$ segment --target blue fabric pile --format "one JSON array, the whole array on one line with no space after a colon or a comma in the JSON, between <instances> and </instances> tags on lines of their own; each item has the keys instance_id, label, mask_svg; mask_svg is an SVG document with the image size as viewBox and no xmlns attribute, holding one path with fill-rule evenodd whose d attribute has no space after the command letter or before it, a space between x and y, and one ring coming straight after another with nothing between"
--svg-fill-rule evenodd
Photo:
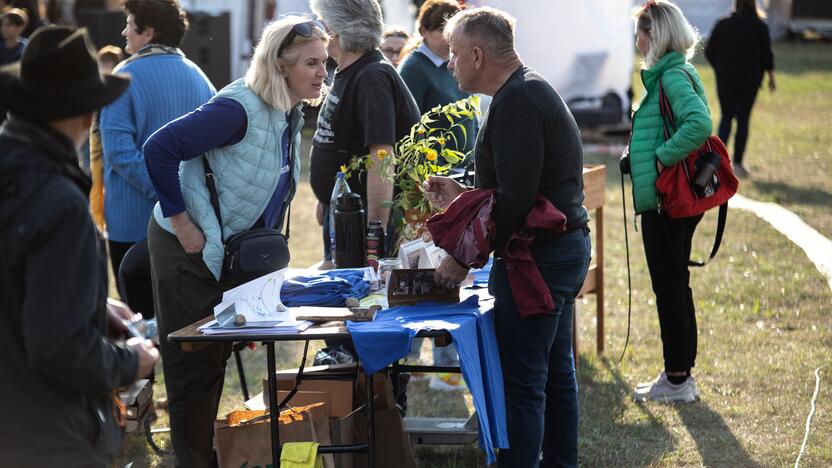
<instances>
[{"instance_id":1,"label":"blue fabric pile","mask_svg":"<svg viewBox=\"0 0 832 468\"><path fill-rule=\"evenodd\" d=\"M360 269L339 269L327 271L316 275L294 277L284 281L280 294L282 303L287 307L310 306L335 307L344 307L347 298L352 297L359 299L367 295L369 291L369 283L364 280L364 271Z\"/></svg>"},{"instance_id":2,"label":"blue fabric pile","mask_svg":"<svg viewBox=\"0 0 832 468\"><path fill-rule=\"evenodd\" d=\"M496 460L494 448L508 448L503 380L494 327L492 309L484 310L480 308L477 295L457 304L422 303L417 305L392 308L378 313L373 322L346 322L360 360L366 371L372 373L379 371L408 354L413 338L420 329L444 329L450 333L459 356L463 377L472 395L480 426L480 446L486 453L489 465Z\"/></svg>"}]
</instances>

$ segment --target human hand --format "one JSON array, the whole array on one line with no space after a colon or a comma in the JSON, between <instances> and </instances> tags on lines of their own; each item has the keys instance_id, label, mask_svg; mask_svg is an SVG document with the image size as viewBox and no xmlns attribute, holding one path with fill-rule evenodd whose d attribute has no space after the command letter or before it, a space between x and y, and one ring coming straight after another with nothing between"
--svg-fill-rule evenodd
<instances>
[{"instance_id":1,"label":"human hand","mask_svg":"<svg viewBox=\"0 0 832 468\"><path fill-rule=\"evenodd\" d=\"M107 336L114 339L122 337L128 334L127 322L134 322L142 319L141 314L136 314L130 309L128 305L116 299L108 298L106 306L107 322Z\"/></svg>"},{"instance_id":2,"label":"human hand","mask_svg":"<svg viewBox=\"0 0 832 468\"><path fill-rule=\"evenodd\" d=\"M140 337L135 337L127 340L126 345L137 352L138 358L138 363L137 372L133 381L141 379L149 375L153 370L155 364L159 358L159 352L150 340Z\"/></svg>"},{"instance_id":3,"label":"human hand","mask_svg":"<svg viewBox=\"0 0 832 468\"><path fill-rule=\"evenodd\" d=\"M776 84L774 80L775 79L769 78L768 83L768 88L770 93L774 93L776 90Z\"/></svg>"},{"instance_id":4,"label":"human hand","mask_svg":"<svg viewBox=\"0 0 832 468\"><path fill-rule=\"evenodd\" d=\"M466 191L466 187L451 178L443 176L430 176L422 185L425 197L432 205L441 209L446 209L455 198L460 194Z\"/></svg>"},{"instance_id":5,"label":"human hand","mask_svg":"<svg viewBox=\"0 0 832 468\"><path fill-rule=\"evenodd\" d=\"M320 201L316 201L316 219L319 225L319 226L323 226L325 213L325 207Z\"/></svg>"},{"instance_id":6,"label":"human hand","mask_svg":"<svg viewBox=\"0 0 832 468\"><path fill-rule=\"evenodd\" d=\"M204 234L190 219L186 211L170 217L171 224L175 232L180 244L187 253L193 254L202 252L205 244Z\"/></svg>"},{"instance_id":7,"label":"human hand","mask_svg":"<svg viewBox=\"0 0 832 468\"><path fill-rule=\"evenodd\" d=\"M435 269L434 278L434 283L449 289L452 289L458 286L467 276L469 269L459 264L452 256L448 255L441 262L439 266Z\"/></svg>"}]
</instances>

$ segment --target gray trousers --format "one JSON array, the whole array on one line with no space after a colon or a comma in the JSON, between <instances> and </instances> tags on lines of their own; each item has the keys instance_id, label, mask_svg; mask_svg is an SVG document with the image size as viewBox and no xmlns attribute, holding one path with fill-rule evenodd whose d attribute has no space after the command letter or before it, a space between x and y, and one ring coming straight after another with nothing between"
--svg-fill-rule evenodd
<instances>
[{"instance_id":1,"label":"gray trousers","mask_svg":"<svg viewBox=\"0 0 832 468\"><path fill-rule=\"evenodd\" d=\"M231 286L216 281L198 254L186 254L176 237L162 228L152 217L147 228L155 311L157 317L165 385L167 393L172 442L178 466L199 468L217 466L213 450L213 429L224 380L226 362L231 353L232 344L210 344L193 351L183 351L179 344L168 343L167 335L211 314L214 306L220 302L223 291Z\"/></svg>"}]
</instances>

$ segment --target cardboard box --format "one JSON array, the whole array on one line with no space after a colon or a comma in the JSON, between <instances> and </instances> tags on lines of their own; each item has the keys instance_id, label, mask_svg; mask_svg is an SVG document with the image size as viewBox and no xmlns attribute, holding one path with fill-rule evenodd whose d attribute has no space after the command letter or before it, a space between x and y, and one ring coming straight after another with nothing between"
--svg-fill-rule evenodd
<instances>
[{"instance_id":1,"label":"cardboard box","mask_svg":"<svg viewBox=\"0 0 832 468\"><path fill-rule=\"evenodd\" d=\"M236 411L228 414L226 418L215 422L215 442L219 466L233 468L244 466L272 466L271 433L270 422L263 411ZM324 404L315 404L281 412L279 423L280 443L293 442L317 442L322 445L331 445L329 418ZM336 468L332 454L321 455L325 468Z\"/></svg>"},{"instance_id":2,"label":"cardboard box","mask_svg":"<svg viewBox=\"0 0 832 468\"><path fill-rule=\"evenodd\" d=\"M362 407L366 401L365 378L363 371L354 364L329 365L304 368L304 374L317 374L316 380L302 380L298 391L289 403L293 405L312 400L326 400L328 395L331 406L328 411L330 427L330 437L333 444L342 445L366 442L367 438L366 413ZM374 401L377 420L376 431L377 451L381 451L377 459L377 466L399 466L398 460L413 460L412 450L409 444L409 439L404 435L402 422L397 409L391 382L386 373L373 374ZM276 372L279 399L285 396L295 385L298 369L289 369ZM366 466L366 455L356 454L339 454L334 457L335 468L349 468ZM268 382L264 378L264 392L248 401L246 406L265 405L264 397ZM319 380L321 375L328 374L337 377L348 375L356 376L356 380ZM381 460L386 460L394 464L383 464ZM405 468L416 465L404 463ZM396 437L399 432L403 437ZM363 425L357 422L363 420Z\"/></svg>"},{"instance_id":3,"label":"cardboard box","mask_svg":"<svg viewBox=\"0 0 832 468\"><path fill-rule=\"evenodd\" d=\"M353 408L353 382L350 380L303 380L298 388L298 393L306 393L310 392L319 393L324 393L330 395L329 401L330 405L329 410L329 417L341 417L345 416L351 412ZM284 397L294 388L296 381L296 375L288 374L284 374L277 372L277 380L278 400L281 400L281 393ZM308 395L300 396L297 395L290 401L295 402L295 398L299 398L298 402L306 402ZM268 380L264 378L263 383L264 395L267 395L268 384ZM294 405L299 403L291 403Z\"/></svg>"}]
</instances>

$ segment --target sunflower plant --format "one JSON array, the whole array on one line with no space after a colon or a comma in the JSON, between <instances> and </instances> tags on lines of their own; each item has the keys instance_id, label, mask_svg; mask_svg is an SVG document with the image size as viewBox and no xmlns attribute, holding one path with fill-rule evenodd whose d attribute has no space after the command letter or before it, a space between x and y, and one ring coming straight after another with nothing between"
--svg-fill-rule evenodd
<instances>
[{"instance_id":1,"label":"sunflower plant","mask_svg":"<svg viewBox=\"0 0 832 468\"><path fill-rule=\"evenodd\" d=\"M353 157L348 165L341 166L341 170L349 178L352 174L370 170L377 167L384 174L391 178L396 189L393 200L388 202L389 206L401 208L405 212L415 212L424 217L432 212L432 207L423 194L422 182L434 175L446 175L465 160L468 155L452 148L466 148L469 137L474 139L474 135L468 135L465 124L468 119L473 119L479 116L479 96L471 96L443 106L437 106L421 116L420 120L412 126L409 133L396 143L394 155L380 149L377 153Z\"/></svg>"}]
</instances>

